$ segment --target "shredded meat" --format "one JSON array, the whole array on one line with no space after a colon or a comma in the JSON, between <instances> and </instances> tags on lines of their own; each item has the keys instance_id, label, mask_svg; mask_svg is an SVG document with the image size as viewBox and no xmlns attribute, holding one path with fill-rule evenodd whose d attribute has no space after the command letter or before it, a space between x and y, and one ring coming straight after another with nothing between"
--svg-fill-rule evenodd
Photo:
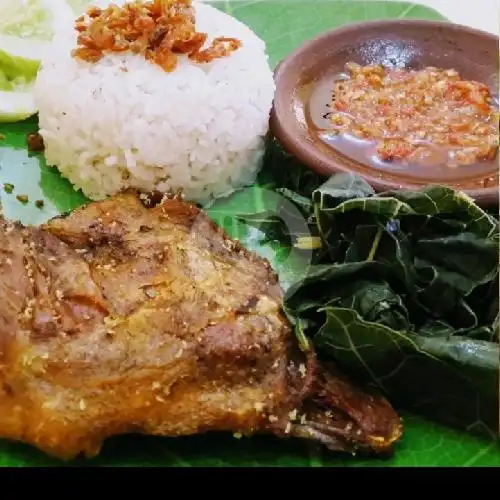
<instances>
[{"instance_id":1,"label":"shredded meat","mask_svg":"<svg viewBox=\"0 0 500 500\"><path fill-rule=\"evenodd\" d=\"M112 4L105 9L90 7L85 14L77 19L75 28L78 32L77 47L72 53L73 57L92 63L98 62L106 52L120 52L131 51L138 54L143 54L146 59L158 65L166 72L171 72L177 67L177 55L184 54L197 63L207 63L219 58L226 57L241 46L241 41L235 38L217 37L207 47L203 48L208 38L208 34L197 32L195 26L195 13L191 0L154 0L146 3L139 1L128 3L121 7Z\"/></svg>"},{"instance_id":2,"label":"shredded meat","mask_svg":"<svg viewBox=\"0 0 500 500\"><path fill-rule=\"evenodd\" d=\"M379 66L361 66L355 63L347 63L349 77L336 82L334 89L333 111L331 118L334 128L340 133L351 134L359 138L376 141L378 158L385 161L402 160L406 162L430 165L445 164L451 167L474 164L479 160L493 160L497 154L499 142L498 136L499 114L487 86L479 82L463 80L458 72L452 69L447 70L430 67L421 70L389 69Z\"/></svg>"}]
</instances>

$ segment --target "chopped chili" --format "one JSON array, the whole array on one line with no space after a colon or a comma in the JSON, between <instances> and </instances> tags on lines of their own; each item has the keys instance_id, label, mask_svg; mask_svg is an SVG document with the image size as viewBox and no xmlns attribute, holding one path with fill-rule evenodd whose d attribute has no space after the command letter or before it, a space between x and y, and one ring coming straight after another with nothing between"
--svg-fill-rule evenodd
<instances>
[{"instance_id":1,"label":"chopped chili","mask_svg":"<svg viewBox=\"0 0 500 500\"><path fill-rule=\"evenodd\" d=\"M403 160L408 163L420 163L433 164L428 160L436 150L445 151L444 163L451 167L474 164L479 160L493 160L498 152L499 111L487 86L479 82L464 80L456 70L427 67L421 70L397 69L387 69L380 65L364 66L354 63L347 63L348 78L335 82L331 119L333 128L339 132L375 142L377 156L384 161Z\"/></svg>"}]
</instances>

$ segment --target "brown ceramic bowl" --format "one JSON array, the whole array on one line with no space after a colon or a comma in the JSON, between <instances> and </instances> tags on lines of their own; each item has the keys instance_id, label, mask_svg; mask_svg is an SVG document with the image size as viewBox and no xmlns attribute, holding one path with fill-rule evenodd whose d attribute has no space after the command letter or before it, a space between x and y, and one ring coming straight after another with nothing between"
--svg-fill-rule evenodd
<instances>
[{"instance_id":1,"label":"brown ceramic bowl","mask_svg":"<svg viewBox=\"0 0 500 500\"><path fill-rule=\"evenodd\" d=\"M441 167L437 169L427 168L425 173L416 173L411 169L377 168L372 164L342 153L318 138L309 125L307 118L312 97L318 94L318 87L333 82L333 76L345 71L345 65L349 60L361 64L380 64L418 69L427 66L457 69L465 79L477 80L486 83L497 99L499 83L499 36L447 22L435 22L420 20L383 20L352 24L326 33L302 45L279 64L275 72L276 92L270 123L271 131L286 150L312 169L325 176L341 171L351 171L363 176L378 191L400 189L413 189L432 184L447 185L467 193L483 206L498 204L499 194L498 160L454 168Z\"/></svg>"}]
</instances>

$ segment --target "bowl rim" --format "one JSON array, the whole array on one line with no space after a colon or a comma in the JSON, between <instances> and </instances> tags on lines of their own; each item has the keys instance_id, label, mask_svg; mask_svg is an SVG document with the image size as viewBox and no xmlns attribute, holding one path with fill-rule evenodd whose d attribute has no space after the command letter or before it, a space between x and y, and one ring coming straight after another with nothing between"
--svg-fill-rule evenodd
<instances>
[{"instance_id":1,"label":"bowl rim","mask_svg":"<svg viewBox=\"0 0 500 500\"><path fill-rule=\"evenodd\" d=\"M498 46L500 38L495 34L465 25L443 20L407 19L378 19L351 23L331 29L316 36L300 45L281 60L274 69L274 77L276 88L269 123L271 134L278 139L284 149L295 157L308 168L319 173L332 175L332 171L345 172L350 171L349 167L338 162L327 161L326 155L319 150L314 144L298 139L286 120L281 119L285 112L280 87L280 83L297 58L312 51L318 45L332 37L338 37L348 33L359 32L366 28L400 26L407 26L444 29L450 32L459 32L489 40ZM498 205L500 201L500 190L498 185L493 187L468 189L459 189L463 192L474 199L479 206L491 206ZM420 189L417 184L404 185L388 178L362 174L364 178L377 191ZM329 169L318 165L330 165Z\"/></svg>"}]
</instances>

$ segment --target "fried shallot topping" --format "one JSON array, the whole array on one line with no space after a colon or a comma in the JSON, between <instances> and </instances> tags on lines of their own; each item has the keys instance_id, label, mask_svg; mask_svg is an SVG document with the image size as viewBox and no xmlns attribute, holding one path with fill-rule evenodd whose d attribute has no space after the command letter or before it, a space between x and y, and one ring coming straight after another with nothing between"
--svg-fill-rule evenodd
<instances>
[{"instance_id":1,"label":"fried shallot topping","mask_svg":"<svg viewBox=\"0 0 500 500\"><path fill-rule=\"evenodd\" d=\"M76 49L72 52L72 56L91 63L96 63L104 56L105 52L120 52L131 51L138 54L144 54L146 60L154 62L167 72L173 71L177 65L177 55L184 54L197 63L207 63L218 58L226 57L241 46L241 41L234 38L217 37L208 47L203 48L208 37L207 33L198 33L195 28L195 13L191 0L153 0L149 3L135 0L121 7L112 4L105 9L90 7L85 14L77 19L75 28L79 33Z\"/></svg>"}]
</instances>

